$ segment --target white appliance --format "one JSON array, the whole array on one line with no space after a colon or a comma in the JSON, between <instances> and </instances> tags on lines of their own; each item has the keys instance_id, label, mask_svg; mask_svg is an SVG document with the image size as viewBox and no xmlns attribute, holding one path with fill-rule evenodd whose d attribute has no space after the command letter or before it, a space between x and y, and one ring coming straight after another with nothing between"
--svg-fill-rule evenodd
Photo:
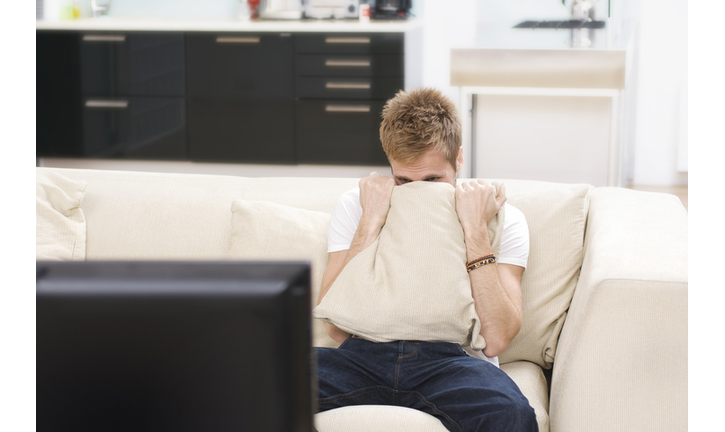
<instances>
[{"instance_id":1,"label":"white appliance","mask_svg":"<svg viewBox=\"0 0 725 432\"><path fill-rule=\"evenodd\" d=\"M302 13L301 4L300 0L262 0L262 1L259 7L259 15L260 19L272 19L276 20L293 19L302 19Z\"/></svg>"},{"instance_id":2,"label":"white appliance","mask_svg":"<svg viewBox=\"0 0 725 432\"><path fill-rule=\"evenodd\" d=\"M320 19L331 18L335 19L350 18L358 18L359 11L358 11L360 0L304 0L304 14L306 18L316 18Z\"/></svg>"}]
</instances>

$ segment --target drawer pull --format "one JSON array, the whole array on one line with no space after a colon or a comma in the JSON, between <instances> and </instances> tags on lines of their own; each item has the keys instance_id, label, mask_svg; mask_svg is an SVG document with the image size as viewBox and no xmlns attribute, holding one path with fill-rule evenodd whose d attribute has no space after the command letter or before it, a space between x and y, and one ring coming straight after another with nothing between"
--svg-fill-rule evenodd
<instances>
[{"instance_id":1,"label":"drawer pull","mask_svg":"<svg viewBox=\"0 0 725 432\"><path fill-rule=\"evenodd\" d=\"M99 100L89 100L85 102L85 106L91 108L118 108L122 109L128 107L128 101L121 101Z\"/></svg>"},{"instance_id":2,"label":"drawer pull","mask_svg":"<svg viewBox=\"0 0 725 432\"><path fill-rule=\"evenodd\" d=\"M370 106L358 105L354 106L350 105L325 105L325 112L344 112L365 113L369 113L371 110Z\"/></svg>"},{"instance_id":3,"label":"drawer pull","mask_svg":"<svg viewBox=\"0 0 725 432\"><path fill-rule=\"evenodd\" d=\"M365 61L343 60L326 60L325 66L332 67L371 67L371 61Z\"/></svg>"},{"instance_id":4,"label":"drawer pull","mask_svg":"<svg viewBox=\"0 0 725 432\"><path fill-rule=\"evenodd\" d=\"M325 87L328 89L371 89L371 83L341 83L327 82Z\"/></svg>"},{"instance_id":5,"label":"drawer pull","mask_svg":"<svg viewBox=\"0 0 725 432\"><path fill-rule=\"evenodd\" d=\"M371 40L369 37L328 37L325 39L325 43L330 44L370 44Z\"/></svg>"},{"instance_id":6,"label":"drawer pull","mask_svg":"<svg viewBox=\"0 0 725 432\"><path fill-rule=\"evenodd\" d=\"M216 43L234 43L249 44L253 44L260 43L261 37L234 37L220 36L216 38Z\"/></svg>"},{"instance_id":7,"label":"drawer pull","mask_svg":"<svg viewBox=\"0 0 725 432\"><path fill-rule=\"evenodd\" d=\"M124 42L127 36L124 35L84 35L82 39L84 41L110 42Z\"/></svg>"}]
</instances>

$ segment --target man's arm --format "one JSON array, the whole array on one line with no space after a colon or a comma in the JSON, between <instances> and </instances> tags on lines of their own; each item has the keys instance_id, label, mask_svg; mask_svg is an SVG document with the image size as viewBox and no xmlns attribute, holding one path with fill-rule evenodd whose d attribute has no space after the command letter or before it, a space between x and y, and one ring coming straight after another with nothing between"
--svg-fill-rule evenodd
<instances>
[{"instance_id":1,"label":"man's arm","mask_svg":"<svg viewBox=\"0 0 725 432\"><path fill-rule=\"evenodd\" d=\"M372 244L378 236L386 220L390 205L390 200L395 179L377 174L372 174L360 180L360 201L363 211L360 222L358 226L349 249L330 253L327 267L323 275L318 304L320 303L344 268L353 258ZM351 335L329 323L325 323L325 328L329 336L340 344Z\"/></svg>"},{"instance_id":2,"label":"man's arm","mask_svg":"<svg viewBox=\"0 0 725 432\"><path fill-rule=\"evenodd\" d=\"M521 279L524 269L519 266L504 264L493 265L489 264L478 268L469 273L474 304L481 323L481 334L487 342L483 353L488 357L497 356L505 351L512 340L520 330L522 319ZM463 183L456 188L456 208L464 233L468 261L491 254L492 252L487 226L506 201L505 188L501 186L498 196L494 196L495 188L486 182L480 181Z\"/></svg>"}]
</instances>

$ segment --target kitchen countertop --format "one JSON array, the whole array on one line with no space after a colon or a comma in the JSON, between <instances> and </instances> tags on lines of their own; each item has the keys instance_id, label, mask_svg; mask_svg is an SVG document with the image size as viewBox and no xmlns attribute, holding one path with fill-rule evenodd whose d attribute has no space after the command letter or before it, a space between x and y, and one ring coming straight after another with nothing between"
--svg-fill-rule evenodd
<instances>
[{"instance_id":1,"label":"kitchen countertop","mask_svg":"<svg viewBox=\"0 0 725 432\"><path fill-rule=\"evenodd\" d=\"M422 23L413 19L402 21L382 21L372 20L366 24L354 19L326 20L316 19L284 20L167 20L152 18L120 18L104 17L102 18L88 18L64 21L48 21L40 20L36 21L36 30L67 30L90 31L212 31L235 32L366 32L374 33L379 32L393 33L406 31L419 27Z\"/></svg>"},{"instance_id":2,"label":"kitchen countertop","mask_svg":"<svg viewBox=\"0 0 725 432\"><path fill-rule=\"evenodd\" d=\"M474 39L464 46L454 47L451 51L451 85L469 87L602 89L623 89L625 84L625 69L631 29L617 28L609 23L604 29L569 30L512 28L519 23L491 23L479 25Z\"/></svg>"}]
</instances>

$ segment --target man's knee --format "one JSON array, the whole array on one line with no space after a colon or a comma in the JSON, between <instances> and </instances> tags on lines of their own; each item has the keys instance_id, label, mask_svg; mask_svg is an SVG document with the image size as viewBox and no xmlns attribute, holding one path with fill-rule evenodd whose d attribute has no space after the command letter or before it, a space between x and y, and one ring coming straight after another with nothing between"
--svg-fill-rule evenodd
<instances>
[{"instance_id":1,"label":"man's knee","mask_svg":"<svg viewBox=\"0 0 725 432\"><path fill-rule=\"evenodd\" d=\"M516 431L525 431L538 432L538 425L535 410L530 405L528 401L524 398L518 398L510 401L507 405L505 410L505 414L508 418L508 424L512 426L507 430Z\"/></svg>"}]
</instances>

